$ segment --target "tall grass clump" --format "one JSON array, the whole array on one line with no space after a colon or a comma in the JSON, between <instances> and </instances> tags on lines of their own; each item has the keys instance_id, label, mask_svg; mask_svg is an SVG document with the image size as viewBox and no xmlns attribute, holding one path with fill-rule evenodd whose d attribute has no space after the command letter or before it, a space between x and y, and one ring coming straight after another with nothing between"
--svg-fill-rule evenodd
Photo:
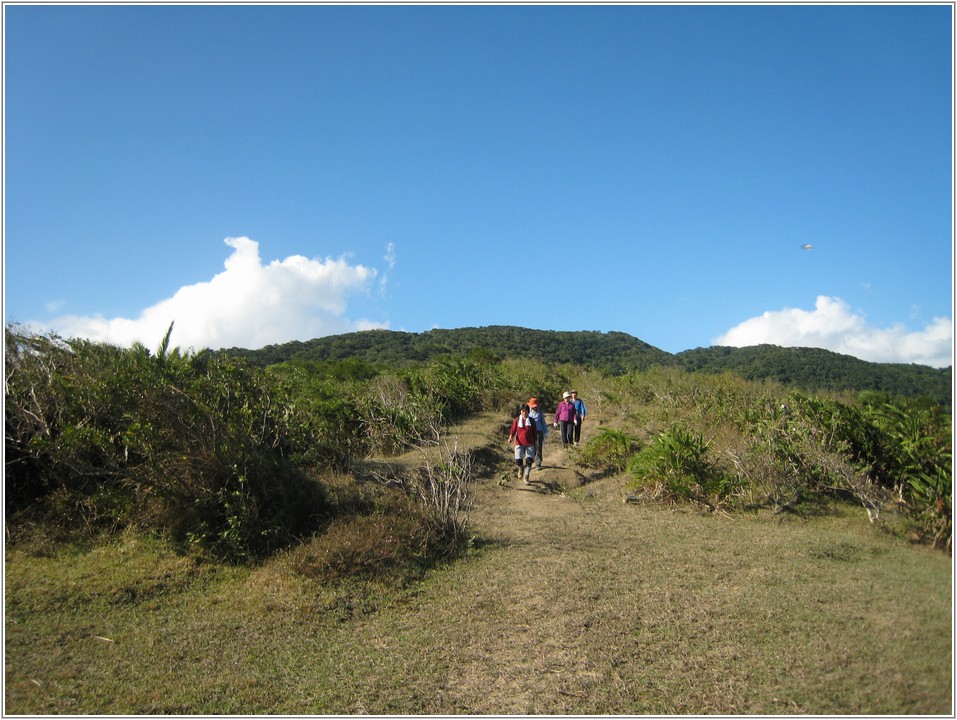
<instances>
[{"instance_id":1,"label":"tall grass clump","mask_svg":"<svg viewBox=\"0 0 957 720\"><path fill-rule=\"evenodd\" d=\"M872 395L863 397L864 415L880 433L879 449L880 453L879 465L881 474L892 487L899 500L905 504L914 523L915 531L938 547L950 550L952 546L952 434L951 417L938 405L921 399L890 399Z\"/></svg>"},{"instance_id":2,"label":"tall grass clump","mask_svg":"<svg viewBox=\"0 0 957 720\"><path fill-rule=\"evenodd\" d=\"M675 424L655 437L651 444L632 457L628 464L628 470L634 480L634 489L656 500L673 503L688 501L702 504L713 510L721 506L739 488L734 476L722 470L708 455L709 443L699 434L691 431L679 424Z\"/></svg>"},{"instance_id":3,"label":"tall grass clump","mask_svg":"<svg viewBox=\"0 0 957 720\"><path fill-rule=\"evenodd\" d=\"M596 468L601 470L619 472L624 471L632 457L641 450L641 442L620 430L604 428L588 440L575 457L576 463L584 467Z\"/></svg>"}]
</instances>

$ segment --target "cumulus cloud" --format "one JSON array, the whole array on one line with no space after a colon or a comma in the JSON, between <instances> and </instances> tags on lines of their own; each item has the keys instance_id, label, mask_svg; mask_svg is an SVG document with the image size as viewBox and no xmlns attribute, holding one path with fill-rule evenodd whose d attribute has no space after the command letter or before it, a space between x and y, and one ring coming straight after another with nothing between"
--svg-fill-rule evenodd
<instances>
[{"instance_id":1,"label":"cumulus cloud","mask_svg":"<svg viewBox=\"0 0 957 720\"><path fill-rule=\"evenodd\" d=\"M224 239L233 252L225 262L225 269L210 280L181 288L172 296L144 310L137 319L65 316L46 323L29 323L33 326L45 326L66 337L81 337L127 346L136 340L151 348L161 340L171 322L175 323L170 343L185 348L261 347L265 345L388 326L366 320L351 320L346 317L348 296L367 292L377 273L376 269L348 263L344 258L319 260L296 255L264 265L260 257L258 243L246 237Z\"/></svg>"},{"instance_id":2,"label":"cumulus cloud","mask_svg":"<svg viewBox=\"0 0 957 720\"><path fill-rule=\"evenodd\" d=\"M771 344L786 347L810 347L821 348L873 362L898 363L913 363L937 367L951 366L953 333L951 318L936 318L921 331L911 331L900 325L885 329L872 327L860 314L855 314L842 299L819 295L813 311L794 308L765 312L761 316L748 319L714 340L715 345L742 347L763 344Z\"/></svg>"}]
</instances>

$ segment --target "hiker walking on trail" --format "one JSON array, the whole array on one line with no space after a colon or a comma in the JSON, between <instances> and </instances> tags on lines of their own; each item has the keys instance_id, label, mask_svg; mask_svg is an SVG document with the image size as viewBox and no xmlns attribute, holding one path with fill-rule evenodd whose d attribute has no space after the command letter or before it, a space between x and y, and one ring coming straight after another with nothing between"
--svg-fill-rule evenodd
<instances>
[{"instance_id":1,"label":"hiker walking on trail","mask_svg":"<svg viewBox=\"0 0 957 720\"><path fill-rule=\"evenodd\" d=\"M518 467L518 476L523 478L524 484L529 484L529 479L532 463L535 456L537 432L535 420L530 417L530 408L527 403L521 406L520 414L512 423L508 438L510 444L514 438L515 448L515 460Z\"/></svg>"},{"instance_id":2,"label":"hiker walking on trail","mask_svg":"<svg viewBox=\"0 0 957 720\"><path fill-rule=\"evenodd\" d=\"M574 444L579 446L582 426L586 413L585 403L580 398L579 400L577 391L572 390L571 393L571 398L576 410L577 420L574 429Z\"/></svg>"},{"instance_id":3,"label":"hiker walking on trail","mask_svg":"<svg viewBox=\"0 0 957 720\"><path fill-rule=\"evenodd\" d=\"M562 442L564 448L574 443L574 429L577 418L575 407L572 401L570 392L564 392L562 401L557 408L555 415L555 427L561 426Z\"/></svg>"},{"instance_id":4,"label":"hiker walking on trail","mask_svg":"<svg viewBox=\"0 0 957 720\"><path fill-rule=\"evenodd\" d=\"M548 431L548 424L539 408L537 398L529 398L528 404L530 409L529 417L535 421L537 433L536 440L535 465L537 470L541 470L543 461L543 447Z\"/></svg>"}]
</instances>

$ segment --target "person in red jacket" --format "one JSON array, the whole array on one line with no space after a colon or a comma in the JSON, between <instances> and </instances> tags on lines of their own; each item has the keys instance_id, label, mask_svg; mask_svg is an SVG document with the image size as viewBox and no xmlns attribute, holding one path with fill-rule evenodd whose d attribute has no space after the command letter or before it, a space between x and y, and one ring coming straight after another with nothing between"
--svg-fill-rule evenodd
<instances>
[{"instance_id":1,"label":"person in red jacket","mask_svg":"<svg viewBox=\"0 0 957 720\"><path fill-rule=\"evenodd\" d=\"M515 460L518 467L518 477L523 477L524 484L529 484L529 478L532 464L535 457L537 433L536 421L529 416L530 408L528 404L523 404L519 415L512 423L508 438L509 443L515 442Z\"/></svg>"}]
</instances>

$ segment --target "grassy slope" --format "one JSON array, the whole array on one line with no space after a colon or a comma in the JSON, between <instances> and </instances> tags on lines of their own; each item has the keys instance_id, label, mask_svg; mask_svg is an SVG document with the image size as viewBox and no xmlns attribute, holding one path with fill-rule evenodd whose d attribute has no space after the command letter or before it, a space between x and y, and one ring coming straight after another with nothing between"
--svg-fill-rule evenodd
<instances>
[{"instance_id":1,"label":"grassy slope","mask_svg":"<svg viewBox=\"0 0 957 720\"><path fill-rule=\"evenodd\" d=\"M947 714L951 713L951 559L880 533L865 522L859 509L809 520L767 515L706 516L621 503L623 479L611 477L583 484L561 451L550 444L544 472L531 488L498 485L496 476L481 479L472 520L480 541L469 557L405 582L355 582L321 585L296 574L287 555L254 569L206 565L175 556L160 545L134 537L80 554L39 557L6 551L6 712L11 714L162 713L353 714L553 713L572 714ZM463 443L490 445L505 458L495 418L481 418L463 429Z\"/></svg>"}]
</instances>

